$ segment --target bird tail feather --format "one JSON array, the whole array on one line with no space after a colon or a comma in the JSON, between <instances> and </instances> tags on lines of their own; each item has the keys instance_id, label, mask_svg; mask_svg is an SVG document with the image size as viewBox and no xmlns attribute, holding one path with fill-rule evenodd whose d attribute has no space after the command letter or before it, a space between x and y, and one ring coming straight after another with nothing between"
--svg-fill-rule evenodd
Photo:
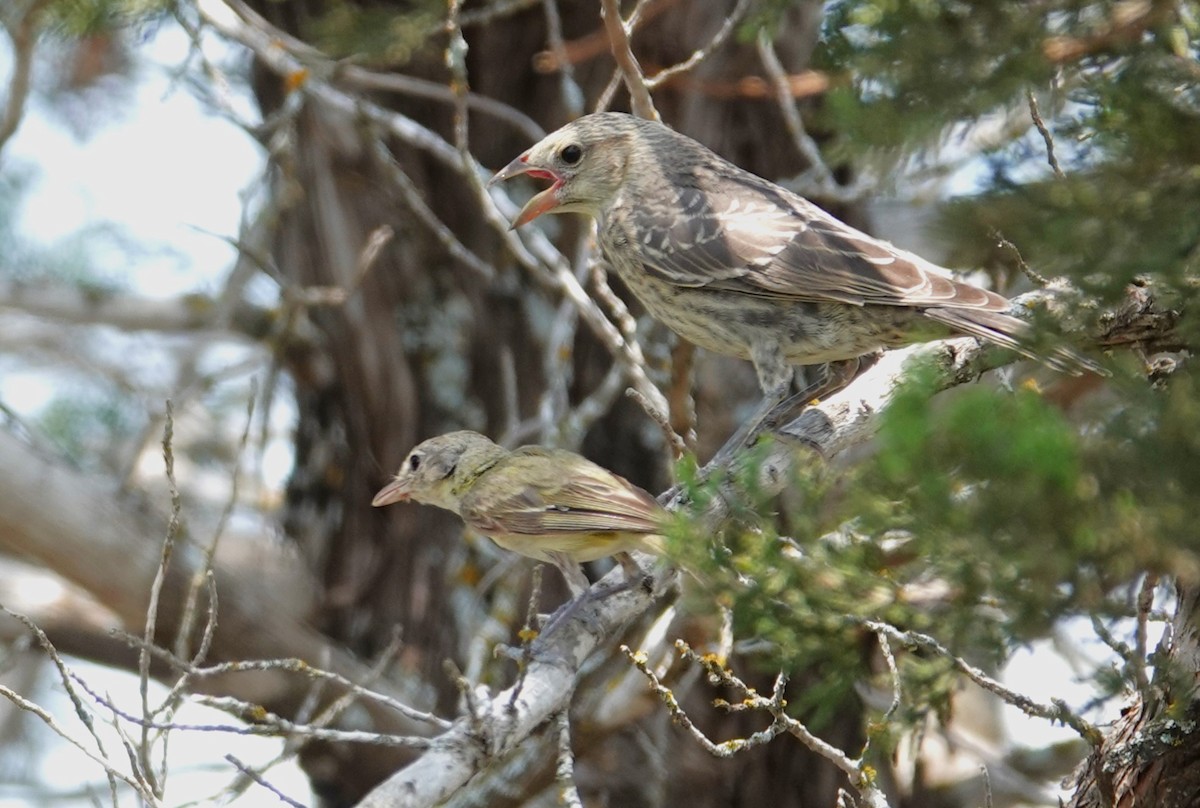
<instances>
[{"instance_id":1,"label":"bird tail feather","mask_svg":"<svg viewBox=\"0 0 1200 808\"><path fill-rule=\"evenodd\" d=\"M1091 359L1066 346L1057 346L1046 352L1039 352L1028 346L1026 341L1033 331L1028 322L1001 312L976 309L934 307L925 310L926 316L959 332L974 336L1013 350L1027 357L1043 363L1055 370L1077 376L1086 371L1105 376L1109 375L1108 371Z\"/></svg>"}]
</instances>

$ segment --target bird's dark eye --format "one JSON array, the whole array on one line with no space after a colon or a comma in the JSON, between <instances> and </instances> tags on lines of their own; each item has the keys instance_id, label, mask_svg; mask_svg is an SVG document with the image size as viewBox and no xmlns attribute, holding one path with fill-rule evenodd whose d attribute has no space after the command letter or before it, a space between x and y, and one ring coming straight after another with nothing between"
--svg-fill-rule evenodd
<instances>
[{"instance_id":1,"label":"bird's dark eye","mask_svg":"<svg viewBox=\"0 0 1200 808\"><path fill-rule=\"evenodd\" d=\"M416 454L412 454L409 458L409 465L410 471L415 472L419 469L421 460L420 456Z\"/></svg>"},{"instance_id":2,"label":"bird's dark eye","mask_svg":"<svg viewBox=\"0 0 1200 808\"><path fill-rule=\"evenodd\" d=\"M583 155L583 150L580 145L573 143L563 147L560 153L560 157L565 164L573 165L579 162Z\"/></svg>"}]
</instances>

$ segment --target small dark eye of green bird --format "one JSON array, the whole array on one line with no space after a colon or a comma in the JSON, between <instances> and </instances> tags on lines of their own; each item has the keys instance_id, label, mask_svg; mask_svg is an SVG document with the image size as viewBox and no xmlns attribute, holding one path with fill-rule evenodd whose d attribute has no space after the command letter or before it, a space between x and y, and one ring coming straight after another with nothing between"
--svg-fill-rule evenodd
<instances>
[{"instance_id":1,"label":"small dark eye of green bird","mask_svg":"<svg viewBox=\"0 0 1200 808\"><path fill-rule=\"evenodd\" d=\"M409 466L411 471L415 472L419 469L420 463L420 456L414 453L410 456L409 461Z\"/></svg>"}]
</instances>

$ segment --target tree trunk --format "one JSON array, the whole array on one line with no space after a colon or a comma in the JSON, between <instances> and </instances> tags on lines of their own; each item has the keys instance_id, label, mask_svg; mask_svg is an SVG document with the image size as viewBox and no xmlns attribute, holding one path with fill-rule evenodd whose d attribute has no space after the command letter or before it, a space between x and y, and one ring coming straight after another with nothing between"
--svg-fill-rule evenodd
<instances>
[{"instance_id":1,"label":"tree trunk","mask_svg":"<svg viewBox=\"0 0 1200 808\"><path fill-rule=\"evenodd\" d=\"M1196 701L1200 666L1200 588L1188 583L1177 586L1177 610L1155 656L1155 677L1122 712L1120 719L1102 736L1076 772L1069 808L1134 808L1139 805L1160 808L1189 808L1200 804L1200 731L1197 727Z\"/></svg>"},{"instance_id":2,"label":"tree trunk","mask_svg":"<svg viewBox=\"0 0 1200 808\"><path fill-rule=\"evenodd\" d=\"M463 542L458 523L441 512L415 506L372 510L369 499L414 443L453 428L475 428L497 437L513 422L532 416L546 385L541 360L546 316L559 304L508 259L498 237L487 227L459 176L417 151L387 144L430 208L496 273L488 280L454 258L384 182L371 132L332 110L309 104L295 120L293 150L276 166L282 221L273 257L286 286L296 289L325 286L353 289L359 255L374 228L389 225L397 233L344 304L309 308L306 313L322 338L319 349L284 353L299 405L296 470L288 488L286 530L302 548L322 586L318 625L361 655L372 655L401 627L405 642L404 667L439 689L433 708L452 714L457 694L441 670L444 658L462 661L477 629L455 611L460 581L478 579L480 560ZM640 723L599 739L582 758L596 797L631 806L688 802L697 805L830 805L842 780L794 744L780 744L718 764L664 724L662 713L653 709ZM656 95L664 120L761 175L786 178L804 169L771 96L743 97L724 91L747 74L763 74L753 45L727 45L690 76ZM467 30L471 89L533 114L547 131L574 117L563 106L559 75L536 73L533 59L548 43L544 11L538 7ZM662 488L669 477L642 410L623 400L584 437L588 455L648 488ZM637 52L648 68L681 62L717 30L733 3L667 4L636 35ZM749 365L700 357L698 371L703 446L713 447L733 429L731 390L757 395ZM397 758L370 769L332 753L307 760L330 804L348 804L400 763ZM482 163L497 168L529 145L528 136L480 115L472 115L471 149ZM822 6L800 3L785 17L782 56L793 73L805 68L816 38ZM582 396L606 373L612 359L582 328L572 349L573 396ZM572 66L590 109L615 67L606 45ZM569 42L595 42L604 29L593 4L563 4L563 37ZM441 103L392 97L394 107L451 140L451 107ZM261 12L303 39L306 21L322 12L310 2L262 3ZM442 36L403 70L447 85ZM663 740L658 778L625 758L647 732ZM843 726L830 728L831 736L852 748L858 740L858 708L848 704ZM264 73L255 84L267 115L277 112L279 79ZM563 216L559 241L568 256L584 222ZM514 396L503 381L506 364L515 371L517 413L503 408ZM548 782L552 757L530 782ZM696 701L702 714L711 695L698 691Z\"/></svg>"}]
</instances>

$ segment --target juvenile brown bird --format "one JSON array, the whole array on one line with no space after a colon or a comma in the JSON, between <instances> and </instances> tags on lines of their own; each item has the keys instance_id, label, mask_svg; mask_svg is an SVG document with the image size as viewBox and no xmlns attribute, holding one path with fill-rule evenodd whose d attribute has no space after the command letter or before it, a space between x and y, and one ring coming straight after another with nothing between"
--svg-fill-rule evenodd
<instances>
[{"instance_id":1,"label":"juvenile brown bird","mask_svg":"<svg viewBox=\"0 0 1200 808\"><path fill-rule=\"evenodd\" d=\"M372 502L375 507L410 500L443 508L459 515L466 524L506 549L559 566L573 593L579 595L589 584L578 564L616 554L629 575L633 562L625 553L632 548L661 553L666 512L649 493L579 455L565 450L528 446L509 451L474 431L456 431L421 442L410 453L391 482L377 493Z\"/></svg>"},{"instance_id":2,"label":"juvenile brown bird","mask_svg":"<svg viewBox=\"0 0 1200 808\"><path fill-rule=\"evenodd\" d=\"M1004 296L950 278L948 271L845 224L802 197L731 164L696 141L655 122L620 113L599 113L583 116L544 138L495 175L493 182L524 174L553 182L526 204L512 225L517 228L546 213L579 212L596 218L600 245L611 266L652 315L695 344L713 352L751 360L768 401L781 402L790 386L793 365L845 362L856 368L858 359L881 349L956 333L972 335L1015 350L1066 372L1100 368L1065 348L1037 357L1024 343L1030 332L1029 324L1004 312L1011 306Z\"/></svg>"}]
</instances>

